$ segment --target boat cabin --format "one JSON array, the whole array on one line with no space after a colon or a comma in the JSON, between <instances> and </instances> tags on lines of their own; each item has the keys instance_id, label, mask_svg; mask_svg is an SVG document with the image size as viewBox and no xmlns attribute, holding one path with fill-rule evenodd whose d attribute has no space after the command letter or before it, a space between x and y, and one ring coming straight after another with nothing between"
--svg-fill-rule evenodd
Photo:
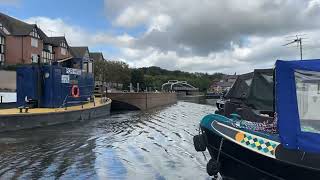
<instances>
[{"instance_id":1,"label":"boat cabin","mask_svg":"<svg viewBox=\"0 0 320 180\"><path fill-rule=\"evenodd\" d=\"M86 102L93 96L94 86L93 63L90 58L86 58L85 53L84 56L78 56L61 60L50 65L38 64L27 65L17 68L17 106L26 106L46 108L54 108L78 105Z\"/></svg>"},{"instance_id":2,"label":"boat cabin","mask_svg":"<svg viewBox=\"0 0 320 180\"><path fill-rule=\"evenodd\" d=\"M301 61L277 61L275 71L275 100L279 134L283 145L289 149L296 149L308 152L320 152L320 113L319 109L320 105L320 60L305 60Z\"/></svg>"},{"instance_id":3,"label":"boat cabin","mask_svg":"<svg viewBox=\"0 0 320 180\"><path fill-rule=\"evenodd\" d=\"M230 90L225 97L227 99L223 109L215 112L232 119L244 120L240 127L256 131L261 131L265 133L278 136L285 147L289 149L296 149L308 152L320 152L320 113L319 109L320 105L320 60L288 61L284 61L278 60L274 69L258 69L251 73L240 75Z\"/></svg>"}]
</instances>

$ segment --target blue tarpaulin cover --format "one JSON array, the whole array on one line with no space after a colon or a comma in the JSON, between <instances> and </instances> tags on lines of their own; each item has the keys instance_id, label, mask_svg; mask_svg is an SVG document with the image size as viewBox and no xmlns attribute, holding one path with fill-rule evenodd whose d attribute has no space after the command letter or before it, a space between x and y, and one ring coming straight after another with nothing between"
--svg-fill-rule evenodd
<instances>
[{"instance_id":1,"label":"blue tarpaulin cover","mask_svg":"<svg viewBox=\"0 0 320 180\"><path fill-rule=\"evenodd\" d=\"M282 143L286 148L293 149L297 149L302 151L311 152L320 152L320 133L302 131L300 121L298 105L296 84L295 75L295 71L309 71L320 72L320 59L314 60L284 61L280 60L276 61L275 72L275 95L276 109L278 121L278 126L280 138ZM320 107L316 107L319 108L320 112ZM320 120L320 117L317 118Z\"/></svg>"}]
</instances>

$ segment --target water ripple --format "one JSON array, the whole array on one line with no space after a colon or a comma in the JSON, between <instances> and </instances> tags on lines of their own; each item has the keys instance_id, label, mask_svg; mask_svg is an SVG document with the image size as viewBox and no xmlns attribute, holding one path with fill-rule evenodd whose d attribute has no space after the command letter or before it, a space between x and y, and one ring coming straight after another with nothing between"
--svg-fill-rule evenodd
<instances>
[{"instance_id":1,"label":"water ripple","mask_svg":"<svg viewBox=\"0 0 320 180\"><path fill-rule=\"evenodd\" d=\"M0 134L0 179L103 179L209 179L205 172L206 161L201 153L195 152L192 141L193 134L197 134L197 129L200 119L205 115L214 111L214 106L196 104L184 102L176 103L178 104L143 112L137 111L114 114L108 117L95 120L88 122L81 122L43 128L14 132Z\"/></svg>"}]
</instances>

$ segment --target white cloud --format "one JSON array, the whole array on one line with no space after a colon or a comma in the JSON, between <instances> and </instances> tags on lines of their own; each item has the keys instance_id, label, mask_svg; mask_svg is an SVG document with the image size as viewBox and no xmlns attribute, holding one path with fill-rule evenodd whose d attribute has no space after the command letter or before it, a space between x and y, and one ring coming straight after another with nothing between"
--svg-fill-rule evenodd
<instances>
[{"instance_id":1,"label":"white cloud","mask_svg":"<svg viewBox=\"0 0 320 180\"><path fill-rule=\"evenodd\" d=\"M120 57L125 59L135 66L147 66L156 65L164 68L206 72L223 71L232 73L236 71L241 72L248 71L254 68L266 68L272 65L276 59L299 59L299 51L294 48L287 48L282 46L286 41L285 36L290 35L307 33L312 42L307 42L314 47L319 46L320 30L320 5L319 0L269 0L253 1L231 0L218 0L214 1L204 0L197 1L189 0L139 0L135 1L125 0L121 1L113 0L105 0L106 8L106 14L117 22L122 18L124 23L114 23L127 28L134 27L144 27L147 31L131 40L130 45L122 49ZM316 58L317 54L315 49L309 49L307 45L304 54L304 58ZM137 13L139 16L130 16Z\"/></svg>"},{"instance_id":2,"label":"white cloud","mask_svg":"<svg viewBox=\"0 0 320 180\"><path fill-rule=\"evenodd\" d=\"M147 33L149 33L154 30L161 32L163 32L167 31L167 28L172 24L172 20L171 17L165 14L162 14L158 15L152 18L150 23L149 28Z\"/></svg>"},{"instance_id":3,"label":"white cloud","mask_svg":"<svg viewBox=\"0 0 320 180\"><path fill-rule=\"evenodd\" d=\"M149 12L143 9L139 9L132 7L128 7L122 12L120 16L118 16L114 22L115 25L125 27L134 27L143 24L148 19L149 13Z\"/></svg>"},{"instance_id":4,"label":"white cloud","mask_svg":"<svg viewBox=\"0 0 320 180\"><path fill-rule=\"evenodd\" d=\"M79 26L66 23L65 21L59 18L53 19L46 17L32 17L24 21L32 24L36 23L48 36L65 36L71 46L88 46L101 45L105 45L122 46L120 47L128 46L134 39L134 38L125 33L121 35L114 35L109 33L101 32L90 32L86 31L86 29Z\"/></svg>"},{"instance_id":5,"label":"white cloud","mask_svg":"<svg viewBox=\"0 0 320 180\"><path fill-rule=\"evenodd\" d=\"M250 71L254 68L266 68L271 66L276 59L299 59L299 51L295 48L289 48L282 46L286 41L285 36L308 33L309 42L304 42L304 58L318 58L317 49L320 44L320 6L319 0L312 0L308 1L300 0L293 1L287 0L264 0L258 1L224 0L211 1L207 0L194 1L190 0L138 0L134 1L128 0L119 1L115 0L107 0L105 13L115 26L108 30L98 30L94 32L88 32L85 28L70 24L61 19L52 19L44 17L34 17L27 20L32 23L36 22L50 36L52 30L54 35L61 35L65 34L71 45L103 46L107 45L117 47L120 53L116 56L111 58L122 60L135 67L148 66L159 66L163 68L185 70L183 71L220 72L230 73ZM107 33L117 31L118 27L123 27L124 33L120 35ZM146 30L133 37L129 34L138 29Z\"/></svg>"}]
</instances>

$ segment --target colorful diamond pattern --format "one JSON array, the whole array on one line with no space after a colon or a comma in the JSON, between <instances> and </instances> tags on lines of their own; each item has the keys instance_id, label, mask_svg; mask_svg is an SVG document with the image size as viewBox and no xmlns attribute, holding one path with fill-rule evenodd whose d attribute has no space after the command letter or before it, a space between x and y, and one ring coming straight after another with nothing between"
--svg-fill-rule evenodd
<instances>
[{"instance_id":1,"label":"colorful diamond pattern","mask_svg":"<svg viewBox=\"0 0 320 180\"><path fill-rule=\"evenodd\" d=\"M253 137L247 134L245 134L243 140L240 142L243 144L259 151L265 153L269 154L274 155L275 151L276 144L274 144L268 141L264 141L263 139L259 139L255 137Z\"/></svg>"}]
</instances>

